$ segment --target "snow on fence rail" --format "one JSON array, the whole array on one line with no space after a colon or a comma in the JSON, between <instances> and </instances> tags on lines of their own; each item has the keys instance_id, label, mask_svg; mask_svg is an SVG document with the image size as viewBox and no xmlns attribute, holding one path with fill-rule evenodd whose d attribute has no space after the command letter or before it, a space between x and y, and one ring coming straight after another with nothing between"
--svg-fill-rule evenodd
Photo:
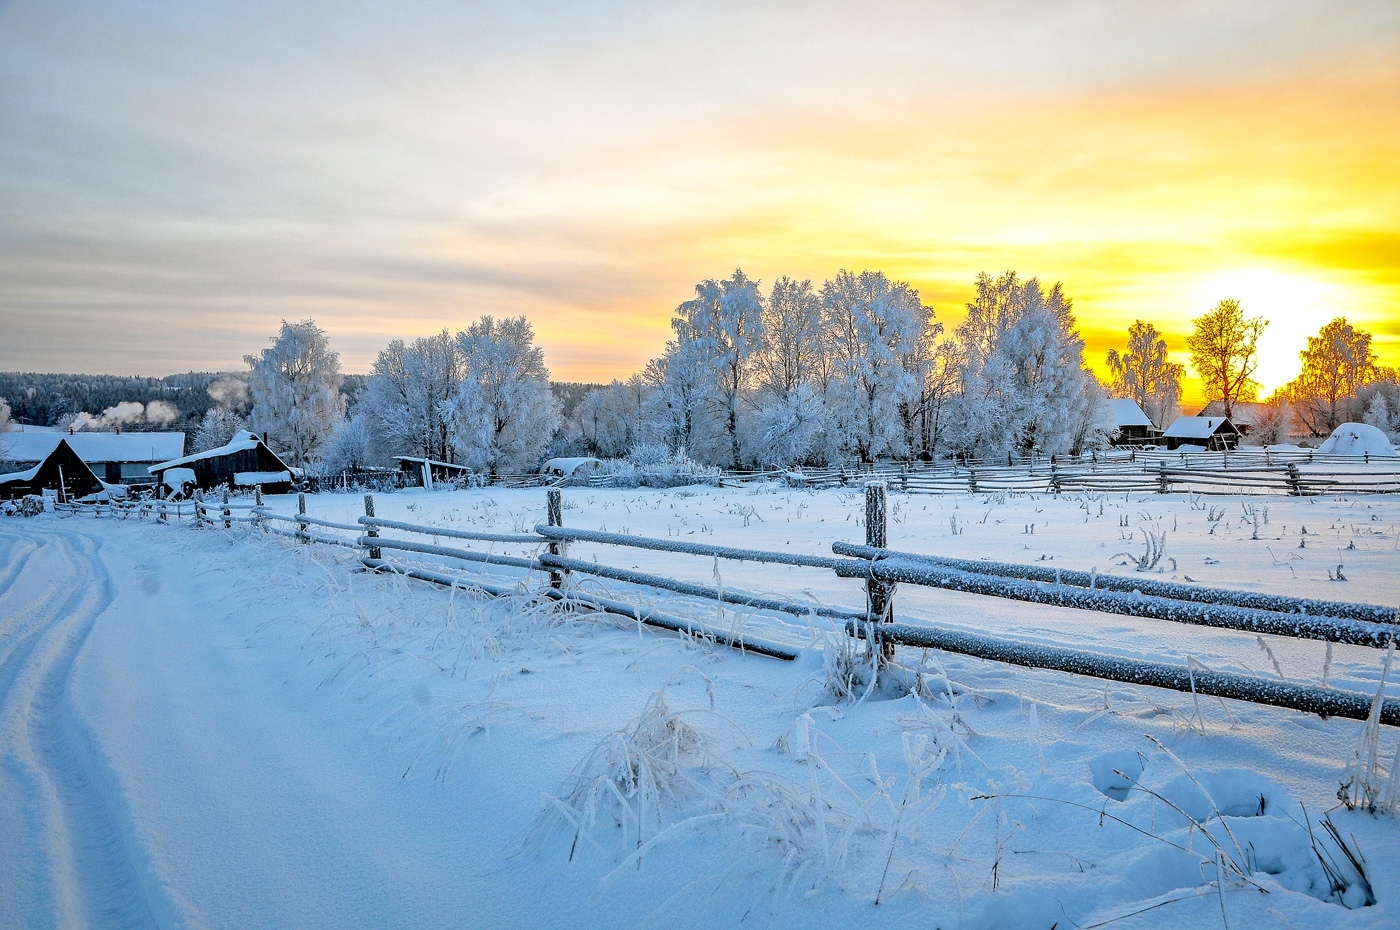
<instances>
[{"instance_id":1,"label":"snow on fence rail","mask_svg":"<svg viewBox=\"0 0 1400 930\"><path fill-rule=\"evenodd\" d=\"M495 534L377 519L372 495L365 494L365 515L350 525L307 516L303 494L296 515L275 514L257 503L236 508L249 510L247 517L234 517L235 504L195 502L190 511L196 525L243 519L264 531L368 551L361 561L366 568L496 595L528 593L577 604L775 658L796 659L799 648L582 591L568 580L575 573L773 612L844 620L847 634L870 641L881 664L893 659L895 645L937 649L1017 665L1362 720L1375 713L1381 723L1400 726L1400 699L1268 680L1185 665L1154 662L965 631L928 622L894 623L894 590L899 582L1082 609L1299 638L1386 647L1397 632L1396 610L1372 605L1288 597L1021 565L942 558L887 549L887 486L877 480L866 485L866 544L833 543L834 558L678 541L563 527L561 491L549 489L549 521L530 534ZM629 548L825 570L865 581L865 609L832 607L685 581L566 556L569 542L585 542ZM384 559L384 549L458 562L549 572L551 585L536 590ZM549 548L528 558L384 537L380 529L443 538ZM67 512L158 514L165 519L168 501L110 505L63 505ZM312 526L357 533L353 539L311 531ZM282 530L277 523L297 524L297 530Z\"/></svg>"}]
</instances>

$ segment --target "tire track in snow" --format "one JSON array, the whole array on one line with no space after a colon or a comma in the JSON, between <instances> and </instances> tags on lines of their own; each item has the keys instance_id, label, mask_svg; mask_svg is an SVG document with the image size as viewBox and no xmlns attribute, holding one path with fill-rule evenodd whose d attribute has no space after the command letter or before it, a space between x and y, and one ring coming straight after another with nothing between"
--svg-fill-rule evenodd
<instances>
[{"instance_id":1,"label":"tire track in snow","mask_svg":"<svg viewBox=\"0 0 1400 930\"><path fill-rule=\"evenodd\" d=\"M23 889L32 901L29 920L44 916L56 927L152 927L191 923L183 908L163 887L132 829L116 775L95 748L93 738L74 705L71 689L74 664L96 621L115 599L114 585L99 554L100 540L70 532L50 533L35 530L38 544L27 556L23 584L12 578L0 591L0 623L10 641L0 661L0 741L6 773L12 776L0 789L19 796L0 798L5 808L28 815L28 845L31 887Z\"/></svg>"}]
</instances>

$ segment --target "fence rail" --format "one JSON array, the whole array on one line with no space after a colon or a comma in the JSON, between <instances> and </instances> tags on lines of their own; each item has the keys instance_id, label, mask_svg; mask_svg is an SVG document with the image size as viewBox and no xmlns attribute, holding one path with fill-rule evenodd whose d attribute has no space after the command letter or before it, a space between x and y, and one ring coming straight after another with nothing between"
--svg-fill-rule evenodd
<instances>
[{"instance_id":1,"label":"fence rail","mask_svg":"<svg viewBox=\"0 0 1400 930\"><path fill-rule=\"evenodd\" d=\"M1149 579L938 557L888 549L886 483L873 480L865 488L866 545L836 541L831 558L564 527L561 490L548 489L548 523L537 525L532 533L490 533L388 520L375 516L373 495L365 494L365 514L352 525L307 515L305 494L298 496L298 514L278 514L255 502L145 502L61 505L67 513L183 519L187 514L195 525L225 526L244 521L265 532L360 550L364 567L494 595L530 594L582 606L779 659L797 658L799 647L679 617L644 604L633 604L580 589L571 577L586 575L706 601L734 604L770 612L835 619L849 635L868 640L879 664L893 660L896 646L931 648L1012 664L1355 719L1376 714L1381 723L1400 726L1400 700L1321 686L1308 686L1179 664L1156 662L967 631L933 622L895 622L894 593L900 583L1099 612L1380 648L1392 645L1400 621L1394 608L1179 584ZM864 581L864 608L837 607L697 583L567 556L571 542L821 570ZM547 573L548 586L531 585L528 578L510 583L442 569L459 564ZM530 555L513 555L384 536L380 530L533 549ZM437 563L384 559L384 550L435 559ZM355 534L348 537L318 530Z\"/></svg>"}]
</instances>

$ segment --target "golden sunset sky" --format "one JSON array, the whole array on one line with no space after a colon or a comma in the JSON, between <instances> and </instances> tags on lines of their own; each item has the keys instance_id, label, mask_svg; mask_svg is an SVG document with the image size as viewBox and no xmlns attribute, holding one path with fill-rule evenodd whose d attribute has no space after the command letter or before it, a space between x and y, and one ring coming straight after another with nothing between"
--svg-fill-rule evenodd
<instances>
[{"instance_id":1,"label":"golden sunset sky","mask_svg":"<svg viewBox=\"0 0 1400 930\"><path fill-rule=\"evenodd\" d=\"M388 339L461 328L481 313L530 317L556 379L624 378L662 350L672 312L699 280L742 269L767 283L783 273L820 282L840 269L876 268L912 283L951 330L980 270L1064 282L1096 366L1137 318L1157 324L1183 363L1190 320L1230 296L1269 320L1259 377L1266 392L1294 376L1306 337L1338 314L1372 332L1383 363L1400 365L1400 3L1275 2L1242 3L393 4L375 5L0 3L0 369L157 374L236 367L287 319L314 317L330 334L348 372L365 372Z\"/></svg>"}]
</instances>

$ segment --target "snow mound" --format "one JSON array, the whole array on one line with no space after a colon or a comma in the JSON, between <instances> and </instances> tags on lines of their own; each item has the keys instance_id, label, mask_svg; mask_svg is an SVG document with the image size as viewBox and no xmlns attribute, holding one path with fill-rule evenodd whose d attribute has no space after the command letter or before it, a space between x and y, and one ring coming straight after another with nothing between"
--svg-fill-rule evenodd
<instances>
[{"instance_id":1,"label":"snow mound","mask_svg":"<svg viewBox=\"0 0 1400 930\"><path fill-rule=\"evenodd\" d=\"M1396 456L1396 451L1382 430L1364 423L1342 423L1319 448L1319 452L1326 454L1386 456Z\"/></svg>"}]
</instances>

